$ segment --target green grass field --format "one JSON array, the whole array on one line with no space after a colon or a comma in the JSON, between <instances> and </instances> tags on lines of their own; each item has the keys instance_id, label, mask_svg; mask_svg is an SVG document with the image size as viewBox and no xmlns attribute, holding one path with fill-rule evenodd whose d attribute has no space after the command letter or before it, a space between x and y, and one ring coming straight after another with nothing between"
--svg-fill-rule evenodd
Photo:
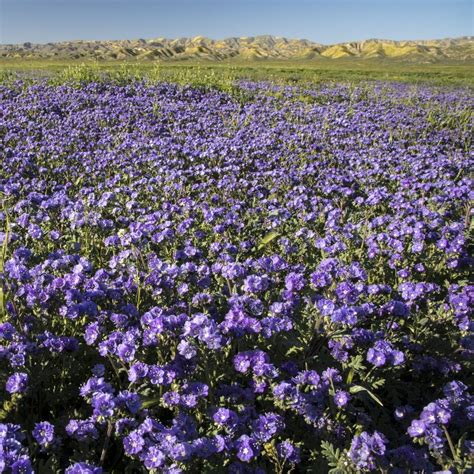
<instances>
[{"instance_id":1,"label":"green grass field","mask_svg":"<svg viewBox=\"0 0 474 474\"><path fill-rule=\"evenodd\" d=\"M197 84L209 84L241 79L262 80L269 80L279 83L315 83L332 81L336 82L346 81L350 82L371 81L397 81L415 83L430 83L435 85L474 86L474 64L470 62L421 63L407 63L391 60L345 59L322 59L307 61L271 61L225 62L219 63L206 61L196 62L147 62L117 61L113 62L30 60L2 59L0 63L0 76L4 78L18 73L24 76L46 76L54 78L85 79L112 77L124 79L134 77L150 77L166 81Z\"/></svg>"}]
</instances>

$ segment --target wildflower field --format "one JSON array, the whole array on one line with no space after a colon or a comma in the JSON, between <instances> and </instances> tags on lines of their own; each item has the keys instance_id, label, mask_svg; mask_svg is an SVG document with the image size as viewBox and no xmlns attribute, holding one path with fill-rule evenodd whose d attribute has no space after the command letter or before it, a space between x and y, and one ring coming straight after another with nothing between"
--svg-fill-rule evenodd
<instances>
[{"instance_id":1,"label":"wildflower field","mask_svg":"<svg viewBox=\"0 0 474 474\"><path fill-rule=\"evenodd\" d=\"M9 81L0 86L0 472L25 473L332 473L473 472L474 397L470 391L474 342L470 312L474 298L474 286L469 284L472 181L472 89L381 82L295 85L242 81L227 90L150 81L53 81L38 79Z\"/></svg>"}]
</instances>

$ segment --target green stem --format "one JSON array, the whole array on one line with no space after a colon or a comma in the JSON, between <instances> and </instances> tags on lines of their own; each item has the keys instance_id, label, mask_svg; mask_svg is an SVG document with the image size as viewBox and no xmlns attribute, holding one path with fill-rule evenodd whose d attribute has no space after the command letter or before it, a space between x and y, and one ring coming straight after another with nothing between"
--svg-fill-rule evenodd
<instances>
[{"instance_id":1,"label":"green stem","mask_svg":"<svg viewBox=\"0 0 474 474\"><path fill-rule=\"evenodd\" d=\"M108 426L106 436L105 438L103 447L100 458L100 465L104 464L108 448L112 434L113 429L113 425L109 420L108 422Z\"/></svg>"},{"instance_id":2,"label":"green stem","mask_svg":"<svg viewBox=\"0 0 474 474\"><path fill-rule=\"evenodd\" d=\"M1 204L5 214L5 233L2 245L2 250L0 258L0 273L3 273L4 265L6 260L8 245L10 234L10 223L9 216L5 202L5 201ZM6 307L6 301L4 288L0 286L0 321L2 321L7 314Z\"/></svg>"},{"instance_id":3,"label":"green stem","mask_svg":"<svg viewBox=\"0 0 474 474\"><path fill-rule=\"evenodd\" d=\"M109 361L113 368L117 378L119 384L119 388L121 385L121 380L119 372L113 360L110 356L111 355L107 354L107 359L108 357Z\"/></svg>"},{"instance_id":4,"label":"green stem","mask_svg":"<svg viewBox=\"0 0 474 474\"><path fill-rule=\"evenodd\" d=\"M446 436L450 450L452 454L453 458L453 459L457 464L459 461L459 459L456 453L456 451L452 440L445 426L443 424L443 430Z\"/></svg>"}]
</instances>

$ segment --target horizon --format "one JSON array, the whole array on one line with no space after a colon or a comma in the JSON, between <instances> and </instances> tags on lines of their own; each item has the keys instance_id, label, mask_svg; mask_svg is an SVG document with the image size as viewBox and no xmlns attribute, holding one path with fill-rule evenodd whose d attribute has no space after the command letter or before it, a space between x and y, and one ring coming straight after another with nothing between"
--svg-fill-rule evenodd
<instances>
[{"instance_id":1,"label":"horizon","mask_svg":"<svg viewBox=\"0 0 474 474\"><path fill-rule=\"evenodd\" d=\"M29 42L33 45L42 45L75 42L83 42L87 43L104 42L137 41L143 40L150 41L160 39L167 41L171 41L181 39L187 39L192 40L197 38L201 38L212 41L224 41L230 39L241 39L250 38L271 37L277 39L284 39L292 41L307 41L324 46L328 46L349 43L358 43L370 41L381 41L408 42L434 41L467 39L472 40L474 36L470 35L424 38L416 39L408 38L398 39L379 37L374 37L350 40L333 43L324 43L305 38L292 37L262 33L262 34L239 36L228 36L219 38L202 35L170 37L161 36L149 37L140 37L100 39L86 39L76 38L65 40L42 42L34 42L28 41L21 43L0 43L5 46L14 45L22 45Z\"/></svg>"},{"instance_id":2,"label":"horizon","mask_svg":"<svg viewBox=\"0 0 474 474\"><path fill-rule=\"evenodd\" d=\"M16 44L29 43L40 44L73 41L113 41L164 38L168 39L204 37L215 41L231 38L270 36L292 39L303 39L325 45L341 43L366 41L372 39L395 41L414 41L469 37L473 36L473 4L468 0L359 0L295 0L291 3L283 0L176 0L172 3L162 0L0 0L0 44Z\"/></svg>"}]
</instances>

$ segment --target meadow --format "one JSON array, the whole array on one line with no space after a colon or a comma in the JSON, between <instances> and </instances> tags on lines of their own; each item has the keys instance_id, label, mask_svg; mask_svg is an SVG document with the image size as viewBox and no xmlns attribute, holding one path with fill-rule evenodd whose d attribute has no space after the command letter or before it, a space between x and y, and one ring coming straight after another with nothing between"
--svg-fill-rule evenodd
<instances>
[{"instance_id":1,"label":"meadow","mask_svg":"<svg viewBox=\"0 0 474 474\"><path fill-rule=\"evenodd\" d=\"M105 65L2 63L0 99L0 472L25 473L321 473L464 473L474 469L472 366L474 351L473 323L472 248L472 78L466 65L386 65L367 62L315 67L304 65Z\"/></svg>"},{"instance_id":2,"label":"meadow","mask_svg":"<svg viewBox=\"0 0 474 474\"><path fill-rule=\"evenodd\" d=\"M202 60L198 61L116 61L25 59L0 59L0 77L10 77L14 74L20 74L32 77L45 76L49 77L54 76L61 80L73 79L90 81L94 77L108 77L121 80L147 77L152 79L176 83L202 85L212 87L223 81L249 80L291 84L315 84L333 82L355 83L370 81L392 81L416 84L424 84L469 87L474 87L473 61L445 61L432 63L404 62L391 59L386 60L349 58L336 60L324 58L309 60L224 61L220 62Z\"/></svg>"}]
</instances>

